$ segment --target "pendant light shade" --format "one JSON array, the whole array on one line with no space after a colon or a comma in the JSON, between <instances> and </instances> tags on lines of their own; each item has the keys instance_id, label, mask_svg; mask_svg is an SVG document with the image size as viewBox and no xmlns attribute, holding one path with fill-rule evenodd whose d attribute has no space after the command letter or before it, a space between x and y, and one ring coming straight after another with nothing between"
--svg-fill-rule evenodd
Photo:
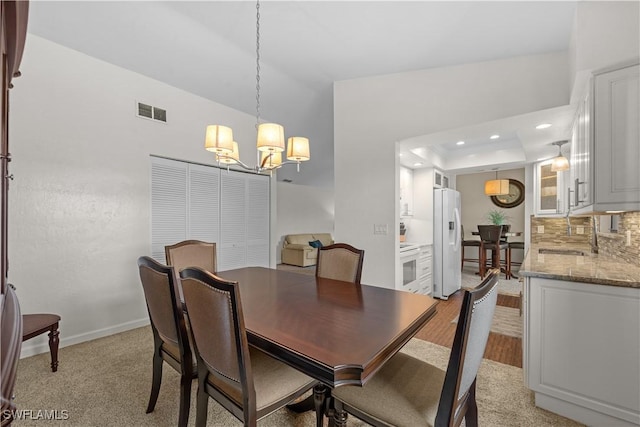
<instances>
[{"instance_id":1,"label":"pendant light shade","mask_svg":"<svg viewBox=\"0 0 640 427\"><path fill-rule=\"evenodd\" d=\"M570 166L568 159L562 154L561 149L562 145L568 142L566 139L562 141L557 141L551 144L553 145L557 145L559 149L558 156L553 159L551 167L551 171L555 172L569 170Z\"/></svg>"},{"instance_id":2,"label":"pendant light shade","mask_svg":"<svg viewBox=\"0 0 640 427\"><path fill-rule=\"evenodd\" d=\"M496 178L493 180L489 180L485 182L485 195L490 196L496 196L509 194L509 179L498 179L498 172L496 169Z\"/></svg>"},{"instance_id":3,"label":"pendant light shade","mask_svg":"<svg viewBox=\"0 0 640 427\"><path fill-rule=\"evenodd\" d=\"M227 154L231 153L233 150L233 136L232 129L226 126L216 125L210 125L206 127L205 142L205 149L214 153Z\"/></svg>"},{"instance_id":4,"label":"pendant light shade","mask_svg":"<svg viewBox=\"0 0 640 427\"><path fill-rule=\"evenodd\" d=\"M282 153L278 153L265 151L262 151L260 157L260 163L261 167L274 168L280 166L282 163Z\"/></svg>"},{"instance_id":5,"label":"pendant light shade","mask_svg":"<svg viewBox=\"0 0 640 427\"><path fill-rule=\"evenodd\" d=\"M285 150L284 137L284 127L275 123L263 123L258 126L257 145L258 150L262 151L277 152L281 152Z\"/></svg>"},{"instance_id":6,"label":"pendant light shade","mask_svg":"<svg viewBox=\"0 0 640 427\"><path fill-rule=\"evenodd\" d=\"M224 156L220 156L217 160L219 162L227 165L236 164L238 163L239 159L239 154L238 143L234 141L232 142L233 148L232 152Z\"/></svg>"},{"instance_id":7,"label":"pendant light shade","mask_svg":"<svg viewBox=\"0 0 640 427\"><path fill-rule=\"evenodd\" d=\"M489 180L485 182L485 194L488 196L495 196L509 194L509 180L502 179L502 180L497 179L495 180Z\"/></svg>"},{"instance_id":8,"label":"pendant light shade","mask_svg":"<svg viewBox=\"0 0 640 427\"><path fill-rule=\"evenodd\" d=\"M306 161L310 159L309 141L308 138L302 137L288 137L287 152L286 156L288 160L299 161Z\"/></svg>"}]
</instances>

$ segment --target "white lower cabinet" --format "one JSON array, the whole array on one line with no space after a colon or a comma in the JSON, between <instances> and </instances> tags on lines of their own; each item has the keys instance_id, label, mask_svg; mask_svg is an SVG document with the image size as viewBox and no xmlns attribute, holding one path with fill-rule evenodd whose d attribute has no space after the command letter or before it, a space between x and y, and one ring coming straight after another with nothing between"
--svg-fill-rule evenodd
<instances>
[{"instance_id":1,"label":"white lower cabinet","mask_svg":"<svg viewBox=\"0 0 640 427\"><path fill-rule=\"evenodd\" d=\"M433 284L432 273L432 257L433 245L424 245L420 247L419 262L418 281L419 293L427 295L432 295L432 288Z\"/></svg>"},{"instance_id":2,"label":"white lower cabinet","mask_svg":"<svg viewBox=\"0 0 640 427\"><path fill-rule=\"evenodd\" d=\"M525 283L523 304L524 308L523 365L525 378L528 387L535 392L535 405L591 426L623 426L640 425L640 289L627 287L598 285L577 282L527 277Z\"/></svg>"}]
</instances>

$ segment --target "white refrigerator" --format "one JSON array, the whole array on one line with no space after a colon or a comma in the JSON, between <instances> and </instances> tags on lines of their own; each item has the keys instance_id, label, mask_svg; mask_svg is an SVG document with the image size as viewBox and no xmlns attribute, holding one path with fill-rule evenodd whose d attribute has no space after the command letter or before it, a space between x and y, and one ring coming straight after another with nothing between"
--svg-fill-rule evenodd
<instances>
[{"instance_id":1,"label":"white refrigerator","mask_svg":"<svg viewBox=\"0 0 640 427\"><path fill-rule=\"evenodd\" d=\"M434 271L433 296L442 299L447 299L452 294L461 288L461 237L460 226L461 222L460 209L460 193L452 189L444 188L434 190Z\"/></svg>"}]
</instances>

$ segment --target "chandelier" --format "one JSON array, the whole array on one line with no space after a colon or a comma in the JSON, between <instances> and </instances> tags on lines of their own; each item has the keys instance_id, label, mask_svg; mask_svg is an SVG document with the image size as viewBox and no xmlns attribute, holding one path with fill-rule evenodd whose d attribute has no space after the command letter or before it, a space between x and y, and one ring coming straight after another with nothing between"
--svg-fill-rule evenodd
<instances>
[{"instance_id":1,"label":"chandelier","mask_svg":"<svg viewBox=\"0 0 640 427\"><path fill-rule=\"evenodd\" d=\"M260 1L257 0L256 5L256 120L257 142L257 165L253 167L247 165L240 160L238 145L233 138L233 132L230 127L219 125L210 125L206 127L205 142L205 150L215 153L218 164L224 164L228 166L236 164L247 170L257 173L270 172L286 164L296 164L298 172L300 163L310 159L309 140L304 137L290 137L287 142L286 161L282 162L282 153L285 149L284 127L275 123L260 123Z\"/></svg>"}]
</instances>

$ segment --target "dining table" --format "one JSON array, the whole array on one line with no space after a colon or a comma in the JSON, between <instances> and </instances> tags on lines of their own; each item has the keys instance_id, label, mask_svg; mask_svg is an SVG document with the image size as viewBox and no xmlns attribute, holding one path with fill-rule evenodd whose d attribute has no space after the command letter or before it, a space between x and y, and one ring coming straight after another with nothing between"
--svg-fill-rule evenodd
<instances>
[{"instance_id":1,"label":"dining table","mask_svg":"<svg viewBox=\"0 0 640 427\"><path fill-rule=\"evenodd\" d=\"M325 398L332 388L343 386L362 386L435 315L438 302L429 296L375 286L346 282L293 272L260 267L247 267L215 273L221 278L238 282L248 341L252 346L320 381L314 389L313 400L318 426L322 425L326 402Z\"/></svg>"}]
</instances>

